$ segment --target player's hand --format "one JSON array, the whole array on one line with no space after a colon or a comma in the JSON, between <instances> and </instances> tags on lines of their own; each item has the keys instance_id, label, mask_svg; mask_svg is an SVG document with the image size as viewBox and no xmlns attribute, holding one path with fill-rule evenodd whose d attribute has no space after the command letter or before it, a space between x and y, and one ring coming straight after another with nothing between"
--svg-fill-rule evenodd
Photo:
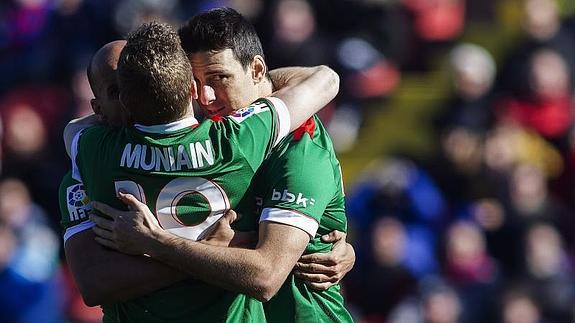
<instances>
[{"instance_id":1,"label":"player's hand","mask_svg":"<svg viewBox=\"0 0 575 323\"><path fill-rule=\"evenodd\" d=\"M299 259L294 268L293 272L296 277L303 280L310 287L317 290L326 290L332 286L340 282L343 277L352 269L355 262L355 252L352 246L345 241L346 233L335 230L321 237L323 242L330 242L334 243L333 249L328 253L317 253L304 255Z\"/></svg>"},{"instance_id":2,"label":"player's hand","mask_svg":"<svg viewBox=\"0 0 575 323\"><path fill-rule=\"evenodd\" d=\"M234 210L228 210L220 220L214 224L210 230L202 240L201 242L210 245L228 247L228 246L232 247L253 248L253 247L257 241L257 236L255 232L243 232L235 231L231 228L231 224L239 217Z\"/></svg>"},{"instance_id":3,"label":"player's hand","mask_svg":"<svg viewBox=\"0 0 575 323\"><path fill-rule=\"evenodd\" d=\"M97 225L92 228L96 235L96 241L102 245L128 254L143 255L147 253L150 244L163 229L159 225L156 219L147 206L139 201L132 194L125 194L120 192L117 197L128 206L129 211L121 211L111 207L109 205L96 201L92 202L92 206L97 210L111 218L111 220L93 213L89 218Z\"/></svg>"},{"instance_id":4,"label":"player's hand","mask_svg":"<svg viewBox=\"0 0 575 323\"><path fill-rule=\"evenodd\" d=\"M203 243L216 246L220 246L225 247L229 246L235 234L234 230L231 228L231 224L238 218L236 212L232 210L228 210L210 229L209 231L201 241Z\"/></svg>"}]
</instances>

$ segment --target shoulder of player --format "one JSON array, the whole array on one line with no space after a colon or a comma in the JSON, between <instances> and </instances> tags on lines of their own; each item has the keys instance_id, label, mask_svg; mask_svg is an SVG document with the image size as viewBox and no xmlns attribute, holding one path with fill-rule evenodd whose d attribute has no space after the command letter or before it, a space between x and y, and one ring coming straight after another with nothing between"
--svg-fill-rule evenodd
<instances>
[{"instance_id":1,"label":"shoulder of player","mask_svg":"<svg viewBox=\"0 0 575 323\"><path fill-rule=\"evenodd\" d=\"M328 136L324 129L319 129L312 134L305 134L298 138L295 133L291 134L280 143L275 149L286 151L282 155L298 156L299 155L316 158L323 157L326 159L331 158L336 158L331 140Z\"/></svg>"},{"instance_id":2,"label":"shoulder of player","mask_svg":"<svg viewBox=\"0 0 575 323\"><path fill-rule=\"evenodd\" d=\"M317 175L322 177L329 176L335 176L335 172L337 160L332 156L330 151L311 142L306 143L300 142L290 142L284 149L275 154L270 155L268 162L264 167L280 170L298 169L298 172L285 172L285 176L289 176L294 175L306 177L308 175L316 179Z\"/></svg>"},{"instance_id":3,"label":"shoulder of player","mask_svg":"<svg viewBox=\"0 0 575 323\"><path fill-rule=\"evenodd\" d=\"M249 118L265 112L270 112L274 107L273 103L268 99L262 98L255 101L248 106L241 109L235 111L229 115L225 117L217 117L211 120L218 121L224 121L234 123L241 123Z\"/></svg>"},{"instance_id":4,"label":"shoulder of player","mask_svg":"<svg viewBox=\"0 0 575 323\"><path fill-rule=\"evenodd\" d=\"M120 129L116 128L113 128L102 125L94 125L84 129L81 133L81 138L92 137L99 137L103 135L109 133L116 132Z\"/></svg>"}]
</instances>

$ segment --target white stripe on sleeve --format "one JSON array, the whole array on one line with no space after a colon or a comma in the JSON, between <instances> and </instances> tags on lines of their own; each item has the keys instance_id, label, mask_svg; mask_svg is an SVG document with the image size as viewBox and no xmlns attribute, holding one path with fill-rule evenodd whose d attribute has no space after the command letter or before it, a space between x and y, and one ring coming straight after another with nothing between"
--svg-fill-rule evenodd
<instances>
[{"instance_id":1,"label":"white stripe on sleeve","mask_svg":"<svg viewBox=\"0 0 575 323\"><path fill-rule=\"evenodd\" d=\"M77 132L72 141L71 149L72 171L72 178L83 183L76 161L78 153L78 143L80 136L82 133L82 131L78 132L78 134Z\"/></svg>"},{"instance_id":2,"label":"white stripe on sleeve","mask_svg":"<svg viewBox=\"0 0 575 323\"><path fill-rule=\"evenodd\" d=\"M85 117L74 119L69 122L66 126L63 132L63 137L66 151L69 157L71 157L71 148L73 139L78 133L87 128L94 125L98 124L98 117L93 114Z\"/></svg>"},{"instance_id":3,"label":"white stripe on sleeve","mask_svg":"<svg viewBox=\"0 0 575 323\"><path fill-rule=\"evenodd\" d=\"M76 234L83 231L90 229L95 226L94 222L90 220L86 220L76 225L70 227L66 229L63 239L64 239L64 243L71 237Z\"/></svg>"},{"instance_id":4,"label":"white stripe on sleeve","mask_svg":"<svg viewBox=\"0 0 575 323\"><path fill-rule=\"evenodd\" d=\"M285 224L296 227L306 232L310 237L310 239L313 239L319 227L319 223L314 219L308 216L298 212L292 210L277 208L265 208L262 212L259 222L268 221L272 222Z\"/></svg>"},{"instance_id":5,"label":"white stripe on sleeve","mask_svg":"<svg viewBox=\"0 0 575 323\"><path fill-rule=\"evenodd\" d=\"M272 103L278 115L278 128L279 126L278 136L275 140L273 146L275 147L284 137L288 135L290 131L291 125L290 113L285 104L282 100L276 97L268 97L267 99Z\"/></svg>"}]
</instances>

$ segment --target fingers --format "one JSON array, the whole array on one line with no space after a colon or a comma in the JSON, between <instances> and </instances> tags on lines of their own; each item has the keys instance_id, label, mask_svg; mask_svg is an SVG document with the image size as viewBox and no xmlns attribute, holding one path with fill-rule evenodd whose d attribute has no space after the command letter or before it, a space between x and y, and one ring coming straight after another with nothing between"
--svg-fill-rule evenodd
<instances>
[{"instance_id":1,"label":"fingers","mask_svg":"<svg viewBox=\"0 0 575 323\"><path fill-rule=\"evenodd\" d=\"M93 232L98 236L107 240L113 240L113 234L111 231L107 230L104 229L98 226L93 226L95 227L92 227Z\"/></svg>"},{"instance_id":2,"label":"fingers","mask_svg":"<svg viewBox=\"0 0 575 323\"><path fill-rule=\"evenodd\" d=\"M229 224L230 224L237 220L237 213L233 210L229 209L224 215L223 218L227 220Z\"/></svg>"},{"instance_id":3,"label":"fingers","mask_svg":"<svg viewBox=\"0 0 575 323\"><path fill-rule=\"evenodd\" d=\"M305 263L297 262L294 268L294 272L309 273L319 274L323 274L331 276L336 275L338 272L338 267L336 266L326 266L321 264L315 263Z\"/></svg>"},{"instance_id":4,"label":"fingers","mask_svg":"<svg viewBox=\"0 0 575 323\"><path fill-rule=\"evenodd\" d=\"M104 203L96 201L92 201L91 204L93 208L97 210L103 214L107 215L112 218L115 219L119 216L123 214L124 212L111 207L108 205Z\"/></svg>"},{"instance_id":5,"label":"fingers","mask_svg":"<svg viewBox=\"0 0 575 323\"><path fill-rule=\"evenodd\" d=\"M99 227L109 231L113 230L114 220L110 220L103 217L95 214L91 214L90 216L90 220L92 221Z\"/></svg>"},{"instance_id":6,"label":"fingers","mask_svg":"<svg viewBox=\"0 0 575 323\"><path fill-rule=\"evenodd\" d=\"M141 202L133 195L129 193L125 193L120 191L119 193L118 191L118 199L120 199L123 203L127 205L130 210L132 210L141 209L145 207L147 208L147 206Z\"/></svg>"},{"instance_id":7,"label":"fingers","mask_svg":"<svg viewBox=\"0 0 575 323\"><path fill-rule=\"evenodd\" d=\"M105 239L98 236L96 236L95 239L95 241L104 246L114 250L118 250L118 248L114 242L110 240Z\"/></svg>"},{"instance_id":8,"label":"fingers","mask_svg":"<svg viewBox=\"0 0 575 323\"><path fill-rule=\"evenodd\" d=\"M337 283L330 282L320 283L313 283L305 281L303 282L312 289L315 290L320 291L324 291L337 284Z\"/></svg>"},{"instance_id":9,"label":"fingers","mask_svg":"<svg viewBox=\"0 0 575 323\"><path fill-rule=\"evenodd\" d=\"M339 282L339 277L337 276L330 277L330 276L322 274L314 274L298 272L294 272L294 276L299 279L303 280L306 284L314 283L315 284L330 283L331 285L330 286Z\"/></svg>"},{"instance_id":10,"label":"fingers","mask_svg":"<svg viewBox=\"0 0 575 323\"><path fill-rule=\"evenodd\" d=\"M345 241L346 237L346 233L336 230L334 230L329 233L322 236L321 238L322 242L327 242L325 243L333 242L331 243L336 242L341 240Z\"/></svg>"},{"instance_id":11,"label":"fingers","mask_svg":"<svg viewBox=\"0 0 575 323\"><path fill-rule=\"evenodd\" d=\"M337 256L332 252L328 252L330 253L316 253L312 254L304 255L298 260L298 262L305 263L315 263L327 265L336 265L339 261L340 260L338 256Z\"/></svg>"}]
</instances>

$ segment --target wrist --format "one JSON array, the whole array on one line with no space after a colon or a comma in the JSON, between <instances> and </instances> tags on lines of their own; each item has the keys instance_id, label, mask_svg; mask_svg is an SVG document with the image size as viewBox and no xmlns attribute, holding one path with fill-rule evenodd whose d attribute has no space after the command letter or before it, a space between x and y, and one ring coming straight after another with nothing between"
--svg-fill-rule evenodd
<instances>
[{"instance_id":1,"label":"wrist","mask_svg":"<svg viewBox=\"0 0 575 323\"><path fill-rule=\"evenodd\" d=\"M151 235L149 239L147 239L145 246L146 254L153 258L161 258L163 246L169 246L169 245L173 239L173 235L167 231L162 229L157 230L153 230Z\"/></svg>"}]
</instances>

